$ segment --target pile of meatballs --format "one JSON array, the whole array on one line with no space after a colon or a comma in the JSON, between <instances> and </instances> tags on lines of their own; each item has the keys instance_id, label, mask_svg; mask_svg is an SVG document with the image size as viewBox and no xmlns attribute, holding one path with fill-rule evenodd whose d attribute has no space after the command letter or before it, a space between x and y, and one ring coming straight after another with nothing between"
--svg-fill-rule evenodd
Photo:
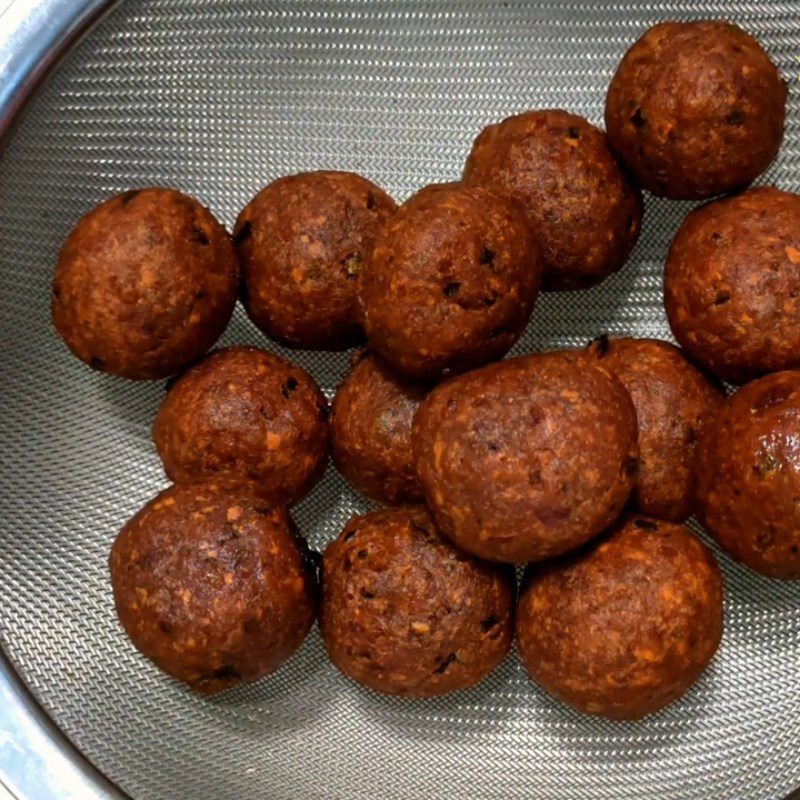
<instances>
[{"instance_id":1,"label":"pile of meatballs","mask_svg":"<svg viewBox=\"0 0 800 800\"><path fill-rule=\"evenodd\" d=\"M476 138L459 182L423 187L398 208L385 191L357 174L328 171L286 176L266 186L240 213L231 236L199 202L171 188L133 190L108 200L82 217L62 248L53 281L52 312L56 328L74 354L97 370L134 379L171 379L153 426L154 443L172 484L125 524L111 550L110 569L118 618L134 645L161 669L207 695L271 673L297 650L317 618L329 659L350 679L380 692L423 698L473 686L500 664L515 638L526 670L538 685L578 710L617 719L639 719L681 696L709 664L721 640L723 579L712 551L681 523L695 514L724 551L753 570L773 578L800 579L800 263L800 196L773 187L745 188L771 164L783 138L787 88L771 59L747 32L724 22L667 23L649 29L626 53L607 92L606 132L564 110L532 110L489 126ZM637 241L643 217L642 188L660 197L711 201L688 213L668 252L664 277L666 315L680 348L666 341L600 336L584 348L502 359L527 326L540 291L587 290L621 268ZM351 519L321 556L309 549L287 511L319 482L329 456L354 489L385 507ZM354 348L350 369L330 406L311 374L266 350L238 345L205 354L225 329L238 297L257 328L283 346L330 351ZM528 565L518 592L514 565ZM722 382L744 384L727 399Z\"/></svg>"}]
</instances>

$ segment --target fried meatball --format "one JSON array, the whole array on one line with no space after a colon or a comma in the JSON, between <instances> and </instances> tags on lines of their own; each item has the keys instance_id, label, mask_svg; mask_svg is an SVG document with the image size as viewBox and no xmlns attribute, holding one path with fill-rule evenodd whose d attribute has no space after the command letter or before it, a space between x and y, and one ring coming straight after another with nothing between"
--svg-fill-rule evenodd
<instances>
[{"instance_id":1,"label":"fried meatball","mask_svg":"<svg viewBox=\"0 0 800 800\"><path fill-rule=\"evenodd\" d=\"M712 202L691 212L681 226L670 248L664 278L666 312L674 335L690 356L722 379L739 383L765 373L800 366L800 196L769 187L749 189L735 197Z\"/></svg>"},{"instance_id":2,"label":"fried meatball","mask_svg":"<svg viewBox=\"0 0 800 800\"><path fill-rule=\"evenodd\" d=\"M209 478L229 484L249 482L261 498L279 504L291 505L306 495L324 473L329 443L328 407L324 396L311 376L299 367L273 354L256 348L240 346L217 350L183 375L169 390L157 414L153 428L153 438L168 477L178 484Z\"/></svg>"},{"instance_id":3,"label":"fried meatball","mask_svg":"<svg viewBox=\"0 0 800 800\"><path fill-rule=\"evenodd\" d=\"M120 622L135 646L161 669L202 694L214 694L239 683L257 680L278 668L301 645L315 618L317 586L307 549L285 511L263 507L247 493L225 491L211 483L170 487L150 501L123 527L111 550L110 567L115 603Z\"/></svg>"},{"instance_id":4,"label":"fried meatball","mask_svg":"<svg viewBox=\"0 0 800 800\"><path fill-rule=\"evenodd\" d=\"M564 558L530 568L523 582L516 621L516 634L521 656L529 675L546 690L577 710L616 719L637 719L654 712L683 695L708 665L720 644L723 624L723 578L711 551L682 525L635 516L622 519L605 537Z\"/></svg>"},{"instance_id":5,"label":"fried meatball","mask_svg":"<svg viewBox=\"0 0 800 800\"><path fill-rule=\"evenodd\" d=\"M638 455L636 414L629 395L618 379L579 354L563 352L528 356L493 364L439 385L423 400L413 422L412 441L417 469L426 498L441 531L470 553L492 560L514 562L536 561L566 552L602 532L619 515L634 485Z\"/></svg>"},{"instance_id":6,"label":"fried meatball","mask_svg":"<svg viewBox=\"0 0 800 800\"><path fill-rule=\"evenodd\" d=\"M203 355L222 334L233 312L238 284L238 263L229 235L209 211L195 200L173 189L150 188L126 192L95 207L78 222L61 249L52 285L52 317L56 329L73 354L97 370L133 379L157 379L176 373Z\"/></svg>"},{"instance_id":7,"label":"fried meatball","mask_svg":"<svg viewBox=\"0 0 800 800\"><path fill-rule=\"evenodd\" d=\"M775 578L800 579L800 400L800 371L786 371L764 377L746 385L728 399L720 412L706 427L698 445L695 466L700 520L721 546L736 559L755 571Z\"/></svg>"},{"instance_id":8,"label":"fried meatball","mask_svg":"<svg viewBox=\"0 0 800 800\"><path fill-rule=\"evenodd\" d=\"M704 199L748 185L767 168L778 152L784 132L787 87L772 61L754 38L736 26L720 21L666 22L649 29L626 53L609 86L604 117L610 141L620 158L645 188L657 195L675 199Z\"/></svg>"},{"instance_id":9,"label":"fried meatball","mask_svg":"<svg viewBox=\"0 0 800 800\"><path fill-rule=\"evenodd\" d=\"M540 244L543 255L543 289L548 290L582 289L595 285L622 266L638 239L643 213L642 193L624 176L609 147L605 133L581 117L559 110L528 111L485 128L476 139L464 169L464 182L481 185L520 202Z\"/></svg>"},{"instance_id":10,"label":"fried meatball","mask_svg":"<svg viewBox=\"0 0 800 800\"><path fill-rule=\"evenodd\" d=\"M415 379L436 379L448 373L463 371L505 354L526 327L540 284L541 255L531 230L520 207L479 187L446 184L426 187L410 198L378 233L373 251L360 277L359 288L363 322L371 347L399 373Z\"/></svg>"},{"instance_id":11,"label":"fried meatball","mask_svg":"<svg viewBox=\"0 0 800 800\"><path fill-rule=\"evenodd\" d=\"M603 336L589 345L589 352L618 377L630 394L636 410L638 423L639 467L632 498L634 506L642 513L680 523L693 514L693 495L692 462L697 440L705 424L719 409L724 399L723 391L687 360L680 349L667 342L653 339L613 339Z\"/></svg>"},{"instance_id":12,"label":"fried meatball","mask_svg":"<svg viewBox=\"0 0 800 800\"><path fill-rule=\"evenodd\" d=\"M412 420L420 402L427 392L427 387L396 377L379 358L365 351L357 356L357 360L335 396L331 411L331 439L333 460L339 470L353 487L366 496L379 502L391 505L422 500L422 492L413 462L411 435Z\"/></svg>"},{"instance_id":13,"label":"fried meatball","mask_svg":"<svg viewBox=\"0 0 800 800\"><path fill-rule=\"evenodd\" d=\"M359 683L380 692L420 698L440 695L477 684L505 658L511 644L514 589L513 570L476 560L454 547L438 533L428 512L423 506L404 506L353 517L338 538L326 548L323 558L323 585L319 627L331 660L343 673Z\"/></svg>"},{"instance_id":14,"label":"fried meatball","mask_svg":"<svg viewBox=\"0 0 800 800\"><path fill-rule=\"evenodd\" d=\"M347 349L363 340L363 332L357 318L357 278L378 229L396 210L396 204L385 192L367 179L349 172L320 171L283 177L266 186L240 213L234 231L234 239L242 267L242 301L252 321L269 336L289 346L321 350Z\"/></svg>"}]
</instances>

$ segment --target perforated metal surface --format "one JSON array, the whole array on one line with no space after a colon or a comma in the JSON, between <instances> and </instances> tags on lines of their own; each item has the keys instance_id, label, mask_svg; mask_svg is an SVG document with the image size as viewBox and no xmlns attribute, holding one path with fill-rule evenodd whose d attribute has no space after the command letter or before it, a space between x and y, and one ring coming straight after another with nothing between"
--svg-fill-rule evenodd
<instances>
[{"instance_id":1,"label":"perforated metal surface","mask_svg":"<svg viewBox=\"0 0 800 800\"><path fill-rule=\"evenodd\" d=\"M93 373L68 356L49 322L49 280L59 244L81 212L114 191L155 183L175 185L203 199L228 225L256 189L280 174L315 168L353 169L377 181L401 200L422 184L456 177L473 137L484 124L529 107L566 107L601 122L605 87L625 47L649 24L665 18L728 17L759 36L790 82L790 122L782 155L765 179L800 190L800 112L797 89L800 7L794 2L694 2L610 3L364 0L276 2L200 0L128 1L81 44L31 108L0 165L0 638L23 677L60 726L100 769L136 798L503 798L779 798L800 784L800 583L763 581L721 557L727 580L726 631L721 651L708 672L684 700L638 724L615 724L574 715L531 685L513 655L480 688L426 703L383 698L349 684L326 662L316 630L293 662L259 684L203 701L156 672L126 641L113 615L106 564L110 543L124 520L165 483L148 432L164 384L134 384ZM649 199L642 240L626 269L593 292L542 297L518 352L575 344L604 331L669 336L661 303L661 270L669 240L688 206ZM331 468L323 484L296 511L297 522L314 545L322 546L361 504ZM295 354L330 393L343 371L345 355ZM267 344L239 309L222 342Z\"/></svg>"}]
</instances>

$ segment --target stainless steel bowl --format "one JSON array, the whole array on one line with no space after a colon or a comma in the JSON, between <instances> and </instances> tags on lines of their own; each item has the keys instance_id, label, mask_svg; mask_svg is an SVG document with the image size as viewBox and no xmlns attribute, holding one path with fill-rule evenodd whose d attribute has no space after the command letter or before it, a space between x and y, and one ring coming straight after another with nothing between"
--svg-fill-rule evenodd
<instances>
[{"instance_id":1,"label":"stainless steel bowl","mask_svg":"<svg viewBox=\"0 0 800 800\"><path fill-rule=\"evenodd\" d=\"M799 5L792 0L602 2L550 0L127 0L77 45L77 39L109 4L97 0L0 0L0 128L5 136L0 166L0 639L0 775L16 797L257 798L603 798L783 798L800 784L800 582L767 581L720 557L727 579L725 638L713 665L686 698L642 722L616 724L575 714L536 689L513 656L479 688L426 703L380 697L344 681L326 661L316 631L294 660L270 678L210 700L194 696L155 670L128 644L113 616L106 566L108 548L123 521L165 482L148 433L164 385L125 382L91 372L69 356L49 325L49 281L58 246L80 213L113 191L154 183L172 184L200 197L228 223L257 188L279 174L320 167L360 171L402 198L424 183L456 177L473 136L487 122L528 107L568 107L600 123L606 85L626 46L648 25L665 18L724 17L738 22L761 39L790 83L790 118L784 150L763 181L800 191ZM666 248L689 205L648 198L643 239L625 269L591 292L543 296L518 352L579 343L604 331L669 337L661 301L661 274ZM350 513L364 507L331 468L323 484L295 510L298 524L317 547L334 535ZM294 353L331 393L343 372L345 355ZM239 309L222 342L268 344ZM13 130L23 105L40 82L43 87ZM47 73L65 51L68 55L57 74Z\"/></svg>"}]
</instances>

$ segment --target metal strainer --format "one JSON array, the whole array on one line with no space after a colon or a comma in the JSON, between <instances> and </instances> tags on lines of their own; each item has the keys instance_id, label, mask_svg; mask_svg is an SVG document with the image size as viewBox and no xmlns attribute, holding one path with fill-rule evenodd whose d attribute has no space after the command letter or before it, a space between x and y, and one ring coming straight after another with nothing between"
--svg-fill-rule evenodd
<instances>
[{"instance_id":1,"label":"metal strainer","mask_svg":"<svg viewBox=\"0 0 800 800\"><path fill-rule=\"evenodd\" d=\"M762 180L800 191L799 6L797 2L662 0L635 3L545 0L128 0L102 21L48 81L7 143L0 167L0 640L9 661L6 688L17 674L56 725L95 768L134 798L297 798L409 800L436 798L618 800L625 798L783 798L800 784L800 583L763 580L720 556L727 580L726 630L720 654L689 696L640 723L613 723L577 715L529 683L514 654L479 688L427 702L382 697L349 683L327 662L316 630L293 660L270 678L212 699L200 699L158 672L125 640L112 611L107 554L117 530L140 505L166 483L149 437L163 383L134 383L91 372L68 355L49 323L49 284L58 246L81 213L114 191L151 184L171 184L201 198L229 225L245 202L266 182L285 173L322 168L360 171L402 199L424 183L456 178L473 137L488 122L531 107L565 107L601 123L606 84L625 49L649 24L668 18L722 17L736 21L760 39L790 83L788 132L779 160ZM661 273L668 243L689 205L648 198L642 241L624 270L590 292L543 296L517 352L581 343L602 332L669 337L662 305ZM363 504L330 467L324 483L296 509L296 520L313 545L323 546ZM293 353L331 394L342 374L346 355ZM249 343L272 347L238 309L222 344ZM89 776L79 798L113 792L69 748L66 755ZM16 707L22 696L10 690L0 718L8 727ZM0 732L0 753L8 769L15 742ZM92 2L52 3L88 17ZM19 2L0 1L0 31ZM29 757L17 753L18 773Z\"/></svg>"}]
</instances>

